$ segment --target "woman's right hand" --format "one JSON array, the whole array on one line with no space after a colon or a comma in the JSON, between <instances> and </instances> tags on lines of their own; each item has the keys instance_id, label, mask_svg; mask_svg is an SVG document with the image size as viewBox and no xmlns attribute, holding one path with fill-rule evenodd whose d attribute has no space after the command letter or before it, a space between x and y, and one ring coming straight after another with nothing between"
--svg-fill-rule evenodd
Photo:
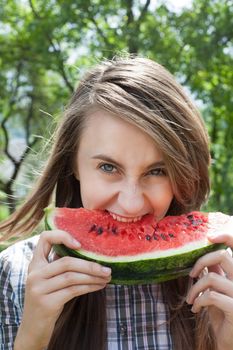
<instances>
[{"instance_id":1,"label":"woman's right hand","mask_svg":"<svg viewBox=\"0 0 233 350\"><path fill-rule=\"evenodd\" d=\"M24 309L22 319L15 341L15 350L42 350L48 345L57 319L62 311L64 304L75 297L102 289L110 282L111 276L111 270L96 263L83 260L78 258L66 257L60 258L48 263L48 257L53 244L63 244L70 248L75 249L80 248L80 244L76 241L66 232L57 230L51 231L44 231L41 235L34 253L33 258L29 266L25 292Z\"/></svg>"}]
</instances>

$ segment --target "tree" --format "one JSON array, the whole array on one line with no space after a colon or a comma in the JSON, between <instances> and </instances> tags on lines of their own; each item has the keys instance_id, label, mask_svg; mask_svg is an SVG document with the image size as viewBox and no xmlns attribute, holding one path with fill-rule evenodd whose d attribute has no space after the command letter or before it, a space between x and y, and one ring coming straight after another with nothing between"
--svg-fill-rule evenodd
<instances>
[{"instance_id":1,"label":"tree","mask_svg":"<svg viewBox=\"0 0 233 350\"><path fill-rule=\"evenodd\" d=\"M31 150L35 148L40 138L36 135L44 135L48 122L41 112L44 104L47 114L52 112L62 106L60 103L60 93L61 79L57 73L49 69L45 65L46 60L44 52L38 49L42 46L42 42L36 41L39 37L32 29L32 14L24 10L22 4L6 2L1 20L4 29L1 34L0 42L1 64L0 76L1 84L0 100L1 150L1 160L4 161L3 166L11 167L11 174L2 175L0 179L0 190L6 194L6 199L10 212L14 211L17 203L15 195L15 191L14 184L27 157ZM15 155L15 148L10 146L16 138L24 140L20 155ZM62 86L62 98L67 97L66 88L71 90L69 86ZM18 13L17 21L14 13ZM49 63L51 65L53 56Z\"/></svg>"},{"instance_id":2,"label":"tree","mask_svg":"<svg viewBox=\"0 0 233 350\"><path fill-rule=\"evenodd\" d=\"M2 161L9 160L13 166L12 174L8 179L0 174L0 188L6 195L12 211L17 203L12 195L19 193L14 181L29 161L28 155L41 147L41 135L46 138L51 136L53 121L62 111L77 82L85 69L102 58L110 58L116 54L123 51L144 55L155 59L173 72L199 103L206 121L212 142L211 150L213 157L212 177L213 187L212 194L208 209L232 212L233 206L233 179L232 130L233 126L232 105L232 45L233 29L232 2L225 0L193 0L192 8L184 9L178 13L171 10L164 2L155 7L151 0L94 0L47 0L29 0L27 4L22 0L1 0L3 9L0 18L1 29L0 34L0 108L1 138L0 145L2 152L0 156ZM10 141L18 135L24 139L25 148L20 158L16 159L9 148Z\"/></svg>"},{"instance_id":3,"label":"tree","mask_svg":"<svg viewBox=\"0 0 233 350\"><path fill-rule=\"evenodd\" d=\"M232 152L233 142L233 112L232 107L233 103L232 90L233 73L232 69L233 63L232 47L233 39L233 5L231 1L205 0L196 0L193 4L193 8L182 12L179 16L172 16L171 20L174 27L179 28L179 34L183 49L181 55L182 59L180 72L184 77L183 83L189 87L196 99L202 101L202 108L204 117L208 126L211 141L212 165L212 195L209 204L209 209L226 211L232 214L233 206L233 156Z\"/></svg>"}]
</instances>

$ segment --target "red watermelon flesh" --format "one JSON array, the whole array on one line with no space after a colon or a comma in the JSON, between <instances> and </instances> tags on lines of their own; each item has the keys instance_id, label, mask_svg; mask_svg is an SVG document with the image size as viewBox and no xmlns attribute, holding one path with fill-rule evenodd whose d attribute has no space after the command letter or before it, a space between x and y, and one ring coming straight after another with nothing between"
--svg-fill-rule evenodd
<instances>
[{"instance_id":1,"label":"red watermelon flesh","mask_svg":"<svg viewBox=\"0 0 233 350\"><path fill-rule=\"evenodd\" d=\"M223 244L213 244L207 240L206 233L213 232L222 233L232 225L232 217L219 213L208 213L194 212L178 216L168 216L158 222L150 215L145 216L141 220L134 223L125 223L114 220L108 212L94 210L59 208L46 208L46 216L45 221L47 229L54 229L58 228L67 231L81 243L81 248L75 250L60 244L54 246L55 252L60 256L68 256L97 262L112 269L112 276L111 283L127 285L157 283L177 278L186 275L197 259L203 255L218 249L226 248Z\"/></svg>"},{"instance_id":2,"label":"red watermelon flesh","mask_svg":"<svg viewBox=\"0 0 233 350\"><path fill-rule=\"evenodd\" d=\"M141 220L134 223L127 223L116 221L108 212L95 210L62 208L55 208L53 211L53 225L51 226L67 231L81 243L81 249L110 257L125 256L130 256L148 253L155 251L161 251L169 249L175 249L189 244L195 244L196 241L206 240L206 234L210 231L216 231L229 221L229 216L219 213L208 214L199 212L194 212L177 216L168 216L157 222L152 215L146 215Z\"/></svg>"}]
</instances>

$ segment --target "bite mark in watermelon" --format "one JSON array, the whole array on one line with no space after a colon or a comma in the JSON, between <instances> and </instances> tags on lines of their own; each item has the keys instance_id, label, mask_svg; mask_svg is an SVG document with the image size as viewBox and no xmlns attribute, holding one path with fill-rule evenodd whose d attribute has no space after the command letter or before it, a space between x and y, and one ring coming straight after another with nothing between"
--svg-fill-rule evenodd
<instances>
[{"instance_id":1,"label":"bite mark in watermelon","mask_svg":"<svg viewBox=\"0 0 233 350\"><path fill-rule=\"evenodd\" d=\"M68 232L81 243L81 248L76 251L62 245L57 245L53 248L61 256L67 255L98 262L103 265L111 267L112 271L112 278L111 283L120 284L133 284L156 283L176 278L187 273L199 257L211 251L222 248L223 244L212 244L206 237L207 232L222 232L223 227L231 220L230 216L220 213L208 213L194 212L177 216L168 216L157 222L152 215L146 215L140 221L129 223L115 221L109 213L97 210L62 208L46 208L46 225L48 229L61 229Z\"/></svg>"}]
</instances>

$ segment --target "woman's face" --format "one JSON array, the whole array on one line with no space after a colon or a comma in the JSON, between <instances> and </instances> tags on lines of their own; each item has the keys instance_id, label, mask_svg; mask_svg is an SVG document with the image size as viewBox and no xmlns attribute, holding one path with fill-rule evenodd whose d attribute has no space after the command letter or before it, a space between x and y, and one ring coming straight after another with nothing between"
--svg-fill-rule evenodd
<instances>
[{"instance_id":1,"label":"woman's face","mask_svg":"<svg viewBox=\"0 0 233 350\"><path fill-rule=\"evenodd\" d=\"M116 117L105 111L99 110L89 114L87 124L82 135L76 161L76 176L80 181L82 203L85 208L94 209L107 210L116 220L129 222L138 220L143 216L150 213L158 220L164 217L169 207L173 197L173 193L170 181L166 174L166 170L162 155L149 136L136 127L121 119Z\"/></svg>"}]
</instances>

